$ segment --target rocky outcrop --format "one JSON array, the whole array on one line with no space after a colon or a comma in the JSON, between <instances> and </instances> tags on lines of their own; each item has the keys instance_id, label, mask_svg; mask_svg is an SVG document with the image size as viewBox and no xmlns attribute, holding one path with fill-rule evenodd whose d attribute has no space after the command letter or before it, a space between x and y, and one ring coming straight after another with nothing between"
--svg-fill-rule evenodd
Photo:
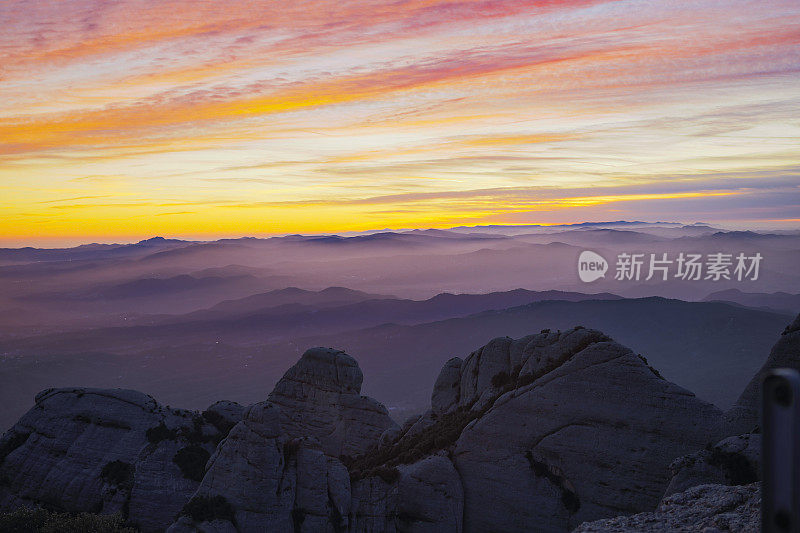
<instances>
[{"instance_id":1,"label":"rocky outcrop","mask_svg":"<svg viewBox=\"0 0 800 533\"><path fill-rule=\"evenodd\" d=\"M543 330L540 334L527 336L516 340L506 337L494 339L486 345L468 356L463 362L456 357L445 364L435 385L431 402L433 412L440 414L451 412L459 408L480 409L511 383L528 384L591 344L610 339L598 331L579 327L562 333Z\"/></svg>"},{"instance_id":2,"label":"rocky outcrop","mask_svg":"<svg viewBox=\"0 0 800 533\"><path fill-rule=\"evenodd\" d=\"M760 480L761 468L761 436L757 434L747 434L727 438L714 445L675 460L670 466L672 478L664 495L669 495L684 491L695 486L710 484L737 485L750 484Z\"/></svg>"},{"instance_id":3,"label":"rocky outcrop","mask_svg":"<svg viewBox=\"0 0 800 533\"><path fill-rule=\"evenodd\" d=\"M551 333L531 338L521 352L522 376L531 376L532 382L500 395L486 412L464 429L452 452L457 469L461 474L465 495L465 523L467 531L566 530L588 519L655 508L669 481L667 468L674 458L705 445L719 410L659 376L639 357L621 345L604 340L599 332L572 330L556 336Z\"/></svg>"},{"instance_id":4,"label":"rocky outcrop","mask_svg":"<svg viewBox=\"0 0 800 533\"><path fill-rule=\"evenodd\" d=\"M334 457L362 454L377 442L383 432L395 425L384 406L372 398L360 395L363 375L356 361L344 352L327 348L313 348L305 352L298 363L286 372L269 397L269 401L280 408L281 426L286 434L295 437L316 437L326 453Z\"/></svg>"},{"instance_id":5,"label":"rocky outcrop","mask_svg":"<svg viewBox=\"0 0 800 533\"><path fill-rule=\"evenodd\" d=\"M459 476L450 459L443 453L438 453L412 464L380 470L378 474L354 482L350 531L379 532L454 532L461 532L463 527L463 492Z\"/></svg>"},{"instance_id":6,"label":"rocky outcrop","mask_svg":"<svg viewBox=\"0 0 800 533\"><path fill-rule=\"evenodd\" d=\"M709 485L698 486L665 498L654 512L648 512L585 523L576 529L573 533L648 533L679 532L691 533L701 531L713 532L724 531L735 533L752 533L760 531L760 490L758 482L749 485L739 486Z\"/></svg>"},{"instance_id":7,"label":"rocky outcrop","mask_svg":"<svg viewBox=\"0 0 800 533\"><path fill-rule=\"evenodd\" d=\"M343 531L347 524L347 516L350 506L349 474L340 461L325 454L318 440L313 438L287 439L282 432L280 409L267 401L248 408L243 421L235 426L226 440L218 449L209 464L209 469L199 488L182 512L182 516L170 531L185 531L229 529L243 531L332 531Z\"/></svg>"},{"instance_id":8,"label":"rocky outcrop","mask_svg":"<svg viewBox=\"0 0 800 533\"><path fill-rule=\"evenodd\" d=\"M41 505L70 512L120 513L144 531L161 531L168 525L197 487L204 472L205 462L222 436L217 428L195 412L165 408L149 396L135 391L74 388L46 390L37 395L34 406L0 441L0 509L9 510L16 507Z\"/></svg>"},{"instance_id":9,"label":"rocky outcrop","mask_svg":"<svg viewBox=\"0 0 800 533\"><path fill-rule=\"evenodd\" d=\"M429 410L397 427L382 404L360 394L363 376L355 360L341 350L312 348L284 375L266 401L245 408L229 402L217 402L201 414L161 407L150 397L130 391L59 390L43 393L30 413L0 441L0 474L11 475L0 489L0 505L48 504L68 510L121 511L148 531L169 526L169 532L287 531L302 532L565 531L586 521L655 509L670 482L669 465L677 458L703 449L721 412L659 376L642 358L597 331L579 327L564 331L546 331L520 339L496 338L464 359L448 360L436 381ZM686 465L676 468L673 483L700 478ZM736 443L720 444L722 450L734 450ZM735 449L744 454L750 444ZM712 457L699 458L713 466Z\"/></svg>"},{"instance_id":10,"label":"rocky outcrop","mask_svg":"<svg viewBox=\"0 0 800 533\"><path fill-rule=\"evenodd\" d=\"M661 377L640 357L597 331L577 328L562 332L547 331L521 339L497 338L462 361L452 360L446 364L433 391L431 411L403 426L397 440L350 464L356 476L371 476L375 471L414 463L431 454L446 452L461 480L464 497L464 531L565 531L588 519L655 509L669 482L668 465L677 457L694 451L706 445L712 428L721 413L714 407Z\"/></svg>"},{"instance_id":11,"label":"rocky outcrop","mask_svg":"<svg viewBox=\"0 0 800 533\"><path fill-rule=\"evenodd\" d=\"M460 393L461 371L463 362L460 358L456 357L447 361L441 371L435 383L431 400L431 407L433 412L439 414L445 413L458 406L460 398Z\"/></svg>"},{"instance_id":12,"label":"rocky outcrop","mask_svg":"<svg viewBox=\"0 0 800 533\"><path fill-rule=\"evenodd\" d=\"M363 376L355 360L344 352L323 348L315 348L307 351L277 384L268 401L250 406L209 461L208 470L197 491L181 513L181 518L170 528L170 532L235 529L247 531L341 532L350 528L351 498L350 474L339 457L360 454L377 445L382 434L397 428L385 407L373 399L359 395Z\"/></svg>"},{"instance_id":13,"label":"rocky outcrop","mask_svg":"<svg viewBox=\"0 0 800 533\"><path fill-rule=\"evenodd\" d=\"M780 338L773 347L764 365L748 384L733 407L725 413L723 421L716 432L718 438L752 432L759 424L761 405L760 393L761 389L761 383L767 372L775 368L792 368L800 370L800 314L794 321L786 327Z\"/></svg>"}]
</instances>

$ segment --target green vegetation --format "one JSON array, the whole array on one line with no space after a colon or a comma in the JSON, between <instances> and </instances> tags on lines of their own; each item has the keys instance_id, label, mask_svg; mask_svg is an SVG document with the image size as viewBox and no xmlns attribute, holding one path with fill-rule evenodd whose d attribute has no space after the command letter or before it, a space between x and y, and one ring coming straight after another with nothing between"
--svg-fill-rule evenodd
<instances>
[{"instance_id":1,"label":"green vegetation","mask_svg":"<svg viewBox=\"0 0 800 533\"><path fill-rule=\"evenodd\" d=\"M179 450L173 458L173 462L178 465L182 473L185 478L197 481L202 481L205 471L205 467L210 457L210 453L199 445L193 444Z\"/></svg>"},{"instance_id":2,"label":"green vegetation","mask_svg":"<svg viewBox=\"0 0 800 533\"><path fill-rule=\"evenodd\" d=\"M645 357L641 354L637 354L637 355L641 361L645 364L652 373L661 379L665 379L663 377L658 370L651 366L648 361L646 357Z\"/></svg>"},{"instance_id":3,"label":"green vegetation","mask_svg":"<svg viewBox=\"0 0 800 533\"><path fill-rule=\"evenodd\" d=\"M220 434L218 441L220 441L226 437L235 424L234 422L228 420L217 412L207 410L202 413L202 417L216 428Z\"/></svg>"},{"instance_id":4,"label":"green vegetation","mask_svg":"<svg viewBox=\"0 0 800 533\"><path fill-rule=\"evenodd\" d=\"M74 514L53 512L42 509L19 509L9 513L0 514L0 531L7 533L137 533L136 529L125 526L125 520L119 515L99 515L87 513Z\"/></svg>"},{"instance_id":5,"label":"green vegetation","mask_svg":"<svg viewBox=\"0 0 800 533\"><path fill-rule=\"evenodd\" d=\"M177 436L175 430L169 429L166 426L162 421L159 425L148 429L146 432L146 436L149 442L153 444L157 444L164 440L174 440Z\"/></svg>"},{"instance_id":6,"label":"green vegetation","mask_svg":"<svg viewBox=\"0 0 800 533\"><path fill-rule=\"evenodd\" d=\"M494 388L503 388L511 382L511 376L507 372L503 371L491 377L491 383Z\"/></svg>"},{"instance_id":7,"label":"green vegetation","mask_svg":"<svg viewBox=\"0 0 800 533\"><path fill-rule=\"evenodd\" d=\"M188 516L195 522L199 523L207 521L220 520L225 520L235 524L234 512L232 507L228 501L221 495L216 495L212 497L208 496L200 496L192 498L183 508L179 515Z\"/></svg>"},{"instance_id":8,"label":"green vegetation","mask_svg":"<svg viewBox=\"0 0 800 533\"><path fill-rule=\"evenodd\" d=\"M379 477L385 482L389 484L392 484L399 480L401 474L397 467L379 467L375 469L374 473Z\"/></svg>"}]
</instances>

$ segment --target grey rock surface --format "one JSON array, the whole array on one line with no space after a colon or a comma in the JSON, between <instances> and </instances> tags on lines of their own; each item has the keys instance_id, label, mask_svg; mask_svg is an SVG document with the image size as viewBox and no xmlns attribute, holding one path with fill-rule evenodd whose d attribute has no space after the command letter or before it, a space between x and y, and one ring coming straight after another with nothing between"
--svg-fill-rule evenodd
<instances>
[{"instance_id":1,"label":"grey rock surface","mask_svg":"<svg viewBox=\"0 0 800 533\"><path fill-rule=\"evenodd\" d=\"M170 532L211 530L225 522L241 531L340 532L349 529L354 492L351 488L349 472L340 459L341 455L356 455L378 446L382 434L389 440L399 429L389 416L385 407L373 399L360 395L362 374L355 360L343 352L316 347L305 352L298 363L288 370L266 402L255 404L246 409L242 421L235 425L209 462L207 473L187 508L221 497L230 509L230 516L205 517L192 515L178 519L170 528ZM378 509L381 504L370 502Z\"/></svg>"},{"instance_id":2,"label":"grey rock surface","mask_svg":"<svg viewBox=\"0 0 800 533\"><path fill-rule=\"evenodd\" d=\"M465 497L465 531L486 531L565 530L589 519L655 508L669 482L667 467L675 457L703 447L720 412L712 405L697 399L693 394L657 376L638 356L619 344L602 340L598 332L580 330L563 332L556 341L542 346L538 343L522 366L544 373L528 385L504 393L487 412L464 430L454 447L454 461L463 481Z\"/></svg>"},{"instance_id":3,"label":"grey rock surface","mask_svg":"<svg viewBox=\"0 0 800 533\"><path fill-rule=\"evenodd\" d=\"M318 438L325 452L335 458L342 455L353 456L363 453L377 443L382 433L396 424L390 417L386 408L374 399L360 395L363 375L355 360L344 352L327 348L314 348L306 351L298 362L279 381L269 397L270 402L281 408L281 425L285 434L296 437L311 436Z\"/></svg>"},{"instance_id":4,"label":"grey rock surface","mask_svg":"<svg viewBox=\"0 0 800 533\"><path fill-rule=\"evenodd\" d=\"M457 533L463 531L463 492L459 476L450 459L443 452L425 458L415 463L396 467L392 476L373 476L353 482L353 492L350 531L365 532L397 532L420 533L450 532Z\"/></svg>"},{"instance_id":5,"label":"grey rock surface","mask_svg":"<svg viewBox=\"0 0 800 533\"><path fill-rule=\"evenodd\" d=\"M405 422L395 442L384 442L375 457L383 467L368 459L356 461L355 468L368 472L396 467L402 474L408 463L418 464L432 455L448 458L457 473L463 495L463 518L460 527L465 531L566 531L587 520L655 509L670 482L669 466L675 458L703 448L710 440L711 432L722 413L714 406L662 378L644 359L598 332L579 327L562 332L546 331L520 339L498 338L468 356L461 365L452 359L445 365L432 395L432 411ZM382 516L400 513L406 497L370 474L368 478L354 483L354 501L360 502L364 516L380 531ZM459 396L452 395L453 383L458 385Z\"/></svg>"},{"instance_id":6,"label":"grey rock surface","mask_svg":"<svg viewBox=\"0 0 800 533\"><path fill-rule=\"evenodd\" d=\"M125 512L147 532L168 528L170 532L294 531L299 532L567 531L583 522L655 510L665 492L675 492L658 507L663 524L680 515L690 493L708 500L696 516L723 524L717 500L727 496L732 505L749 509L749 484L737 492L676 492L698 482L745 483L737 467L756 464L758 437L746 435L725 440L706 450L722 412L658 375L642 358L599 332L579 327L564 331L547 331L519 339L497 338L464 359L453 358L444 365L431 395L431 409L397 427L382 404L360 394L363 376L355 360L343 352L325 348L309 349L278 383L268 400L245 408L232 402L217 402L201 414L165 408L146 395L132 391L65 389L40 393L36 405L0 442L0 509L43 503L74 511ZM195 480L173 458L193 447Z\"/></svg>"},{"instance_id":7,"label":"grey rock surface","mask_svg":"<svg viewBox=\"0 0 800 533\"><path fill-rule=\"evenodd\" d=\"M440 372L433 389L431 400L431 407L434 413L441 414L447 412L458 405L460 397L460 390L461 370L463 362L460 358L456 357L447 361Z\"/></svg>"},{"instance_id":8,"label":"grey rock surface","mask_svg":"<svg viewBox=\"0 0 800 533\"><path fill-rule=\"evenodd\" d=\"M760 480L761 468L761 436L757 434L746 434L727 438L713 446L685 456L675 460L670 466L672 478L664 495L669 495L687 490L691 487L708 484L740 485L749 484Z\"/></svg>"},{"instance_id":9,"label":"grey rock surface","mask_svg":"<svg viewBox=\"0 0 800 533\"><path fill-rule=\"evenodd\" d=\"M574 530L574 533L603 533L708 532L757 533L760 529L760 488L758 483L742 486L702 485L668 497L654 511L584 523Z\"/></svg>"},{"instance_id":10,"label":"grey rock surface","mask_svg":"<svg viewBox=\"0 0 800 533\"><path fill-rule=\"evenodd\" d=\"M203 416L216 427L226 433L237 423L242 420L245 409L245 407L236 402L223 400L214 403L203 412Z\"/></svg>"},{"instance_id":11,"label":"grey rock surface","mask_svg":"<svg viewBox=\"0 0 800 533\"><path fill-rule=\"evenodd\" d=\"M188 478L173 460L179 450L194 445L210 454L221 435L197 413L162 407L151 397L135 391L75 388L45 390L37 396L35 405L0 441L0 510L7 510L20 506L43 505L72 512L122 513L144 531L160 531L169 525L188 498L196 489L200 481Z\"/></svg>"}]
</instances>

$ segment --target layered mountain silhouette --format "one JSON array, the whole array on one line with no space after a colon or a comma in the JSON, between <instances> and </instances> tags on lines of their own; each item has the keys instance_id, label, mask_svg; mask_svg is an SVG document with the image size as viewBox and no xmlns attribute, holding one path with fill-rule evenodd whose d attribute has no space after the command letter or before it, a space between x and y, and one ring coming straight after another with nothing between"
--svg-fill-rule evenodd
<instances>
[{"instance_id":1,"label":"layered mountain silhouette","mask_svg":"<svg viewBox=\"0 0 800 533\"><path fill-rule=\"evenodd\" d=\"M104 524L133 524L145 531L568 531L690 530L694 527L747 531L756 528L759 497L758 375L777 365L796 366L800 232L731 232L704 224L616 222L553 226L520 225L188 241L157 237L130 244L90 244L69 249L0 249L0 428L11 428L0 441L0 512L38 505L42 510L15 513L16 524L79 511L114 515ZM761 254L759 276L685 279L676 274L647 276L649 258L683 254ZM587 249L608 261L606 276L585 284L577 274L578 256ZM637 280L617 279L616 260L621 253L641 254L643 269Z\"/></svg>"}]
</instances>

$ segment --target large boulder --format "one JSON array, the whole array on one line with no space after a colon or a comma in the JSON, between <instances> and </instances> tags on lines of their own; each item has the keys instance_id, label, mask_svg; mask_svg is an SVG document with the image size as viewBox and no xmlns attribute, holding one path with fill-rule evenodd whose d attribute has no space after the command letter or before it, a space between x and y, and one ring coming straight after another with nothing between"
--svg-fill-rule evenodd
<instances>
[{"instance_id":1,"label":"large boulder","mask_svg":"<svg viewBox=\"0 0 800 533\"><path fill-rule=\"evenodd\" d=\"M281 425L285 434L296 437L313 436L319 440L325 453L334 457L359 455L375 445L384 431L396 425L390 417L386 408L376 400L360 395L363 375L356 361L344 352L328 348L313 348L306 351L298 362L286 372L269 396L269 401L281 409Z\"/></svg>"},{"instance_id":2,"label":"large boulder","mask_svg":"<svg viewBox=\"0 0 800 533\"><path fill-rule=\"evenodd\" d=\"M533 370L534 382L502 394L485 413L465 428L455 446L454 459L465 489L465 531L565 530L589 519L651 509L656 506L669 481L667 468L674 458L703 446L708 440L711 427L720 414L716 408L657 375L640 357L621 345L584 334L584 339L600 339L596 342L576 342L575 332L565 332L554 342L536 348L522 365Z\"/></svg>"},{"instance_id":3,"label":"large boulder","mask_svg":"<svg viewBox=\"0 0 800 533\"><path fill-rule=\"evenodd\" d=\"M440 372L433 389L431 400L431 407L433 412L439 414L445 413L456 407L459 403L460 397L460 393L461 371L463 362L460 358L456 357L447 361Z\"/></svg>"},{"instance_id":4,"label":"large boulder","mask_svg":"<svg viewBox=\"0 0 800 533\"><path fill-rule=\"evenodd\" d=\"M576 529L573 533L655 533L674 532L679 533L710 532L753 533L760 531L760 488L758 483L740 486L706 485L694 487L686 491L672 495L664 499L655 511L585 523Z\"/></svg>"},{"instance_id":5,"label":"large boulder","mask_svg":"<svg viewBox=\"0 0 800 533\"><path fill-rule=\"evenodd\" d=\"M739 485L750 484L760 480L761 466L761 436L757 434L746 434L727 438L714 445L677 459L670 466L672 478L664 495L669 495L684 491L695 486L710 484Z\"/></svg>"},{"instance_id":6,"label":"large boulder","mask_svg":"<svg viewBox=\"0 0 800 533\"><path fill-rule=\"evenodd\" d=\"M170 532L238 530L246 531L341 532L350 527L352 493L349 473L342 460L378 446L382 434L398 429L385 407L373 399L360 395L362 373L354 359L344 352L323 348L315 348L307 351L277 384L268 401L250 406L245 412L243 420L235 425L209 462L208 470L197 491L181 512L181 516L170 528Z\"/></svg>"},{"instance_id":7,"label":"large boulder","mask_svg":"<svg viewBox=\"0 0 800 533\"><path fill-rule=\"evenodd\" d=\"M459 477L463 494L463 531L566 531L586 520L655 509L670 481L668 465L676 458L706 446L721 411L664 379L642 358L599 332L578 327L562 332L547 331L519 339L496 339L467 357L460 366L452 360L445 365L432 395L432 411L401 429L395 443L384 443L379 450L360 458L351 465L357 475L366 473L371 488L376 485L371 473L384 469L417 463L429 456L447 452ZM402 497L382 493L375 498L389 499L396 510L404 504ZM451 394L457 382L459 395Z\"/></svg>"},{"instance_id":8,"label":"large boulder","mask_svg":"<svg viewBox=\"0 0 800 533\"><path fill-rule=\"evenodd\" d=\"M70 512L121 513L144 531L163 531L197 488L204 472L205 462L223 435L196 412L165 408L151 397L135 391L76 388L49 389L37 395L34 407L0 439L0 510L8 510L21 506L44 506Z\"/></svg>"},{"instance_id":9,"label":"large boulder","mask_svg":"<svg viewBox=\"0 0 800 533\"><path fill-rule=\"evenodd\" d=\"M431 403L433 411L438 414L452 412L459 408L481 409L502 390L511 383L511 377L529 382L548 371L592 343L610 339L599 331L578 327L562 333L544 330L540 333L514 340L508 337L496 338L483 347L473 352L464 360L457 358L449 360L444 366L434 387Z\"/></svg>"},{"instance_id":10,"label":"large boulder","mask_svg":"<svg viewBox=\"0 0 800 533\"><path fill-rule=\"evenodd\" d=\"M767 373L772 369L784 367L800 370L800 314L794 321L786 327L780 338L773 347L764 365L748 384L733 407L725 413L723 420L716 432L718 438L752 432L759 425L761 406L761 383Z\"/></svg>"}]
</instances>

